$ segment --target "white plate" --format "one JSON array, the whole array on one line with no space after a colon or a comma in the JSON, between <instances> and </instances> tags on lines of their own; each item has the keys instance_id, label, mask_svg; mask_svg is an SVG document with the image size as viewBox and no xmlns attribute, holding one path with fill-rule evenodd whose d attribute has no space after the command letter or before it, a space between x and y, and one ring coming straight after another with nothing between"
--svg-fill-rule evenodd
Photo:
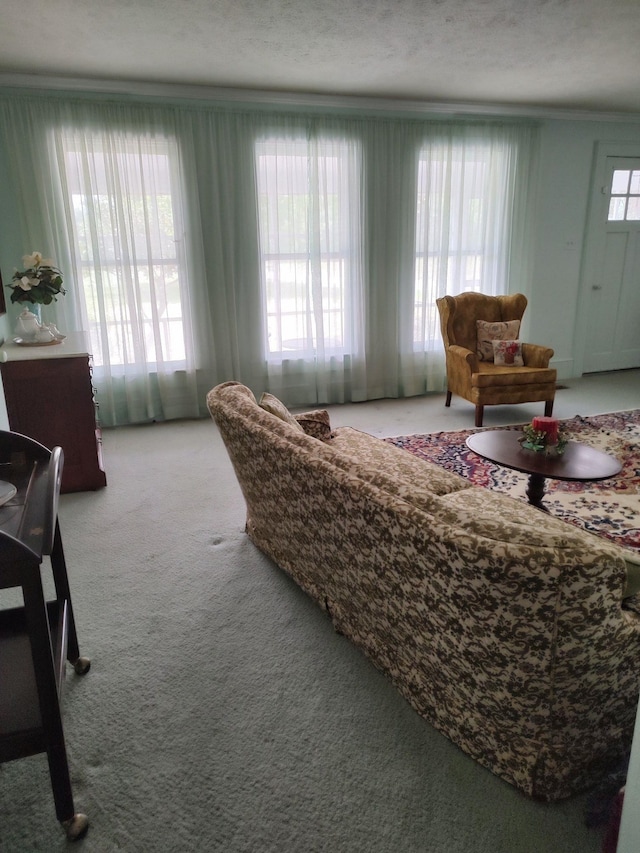
<instances>
[{"instance_id":1,"label":"white plate","mask_svg":"<svg viewBox=\"0 0 640 853\"><path fill-rule=\"evenodd\" d=\"M22 346L49 346L59 344L67 337L65 335L61 335L60 337L53 340L47 341L41 341L29 340L19 337L12 338L15 344Z\"/></svg>"},{"instance_id":2,"label":"white plate","mask_svg":"<svg viewBox=\"0 0 640 853\"><path fill-rule=\"evenodd\" d=\"M16 487L12 484L6 481L0 481L0 505L4 504L10 500L14 497L17 491Z\"/></svg>"}]
</instances>

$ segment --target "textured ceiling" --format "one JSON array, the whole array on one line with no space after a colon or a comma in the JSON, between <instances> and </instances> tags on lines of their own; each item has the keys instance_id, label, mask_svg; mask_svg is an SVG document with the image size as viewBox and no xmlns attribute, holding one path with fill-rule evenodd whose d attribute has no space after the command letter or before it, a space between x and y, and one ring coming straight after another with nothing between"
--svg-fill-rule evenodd
<instances>
[{"instance_id":1,"label":"textured ceiling","mask_svg":"<svg viewBox=\"0 0 640 853\"><path fill-rule=\"evenodd\" d=\"M70 76L110 82L171 83L314 94L403 98L436 102L540 107L640 113L640 0L0 0L0 82L11 82L11 75Z\"/></svg>"}]
</instances>

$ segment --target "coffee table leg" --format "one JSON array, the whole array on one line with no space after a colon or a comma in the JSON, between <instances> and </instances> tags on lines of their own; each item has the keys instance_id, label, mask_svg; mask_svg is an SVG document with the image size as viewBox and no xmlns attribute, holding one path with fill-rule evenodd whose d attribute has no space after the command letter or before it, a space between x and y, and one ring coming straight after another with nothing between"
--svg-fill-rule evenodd
<instances>
[{"instance_id":1,"label":"coffee table leg","mask_svg":"<svg viewBox=\"0 0 640 853\"><path fill-rule=\"evenodd\" d=\"M526 492L529 503L537 507L546 511L546 507L543 505L542 500L545 490L545 477L540 474L532 473L529 477L528 487Z\"/></svg>"}]
</instances>

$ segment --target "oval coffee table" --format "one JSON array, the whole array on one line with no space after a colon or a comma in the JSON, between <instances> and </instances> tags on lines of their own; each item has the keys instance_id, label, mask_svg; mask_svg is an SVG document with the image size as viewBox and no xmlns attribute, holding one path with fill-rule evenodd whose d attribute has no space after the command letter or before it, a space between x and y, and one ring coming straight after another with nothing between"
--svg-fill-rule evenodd
<instances>
[{"instance_id":1,"label":"oval coffee table","mask_svg":"<svg viewBox=\"0 0 640 853\"><path fill-rule=\"evenodd\" d=\"M523 449L520 443L523 435L521 430L501 429L491 429L470 435L466 441L467 446L475 453L493 462L529 475L529 480L526 494L530 503L541 509L547 510L542 502L546 478L570 481L594 481L606 479L619 473L623 466L616 458L581 443L569 441L562 456L548 456L543 453Z\"/></svg>"}]
</instances>

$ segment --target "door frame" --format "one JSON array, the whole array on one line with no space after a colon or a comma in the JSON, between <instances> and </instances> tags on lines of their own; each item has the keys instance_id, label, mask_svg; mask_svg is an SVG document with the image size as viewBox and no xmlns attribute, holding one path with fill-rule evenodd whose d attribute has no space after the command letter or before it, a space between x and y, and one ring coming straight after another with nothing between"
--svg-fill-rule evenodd
<instances>
[{"instance_id":1,"label":"door frame","mask_svg":"<svg viewBox=\"0 0 640 853\"><path fill-rule=\"evenodd\" d=\"M619 143L605 142L596 142L591 173L589 196L583 243L578 292L575 332L576 341L574 367L576 376L582 376L584 367L586 348L588 344L587 335L590 305L590 297L593 285L597 283L597 258L602 249L604 234L602 227L608 209L609 193L601 190L607 183L608 176L607 159L611 157L627 157L640 159L640 142Z\"/></svg>"}]
</instances>

